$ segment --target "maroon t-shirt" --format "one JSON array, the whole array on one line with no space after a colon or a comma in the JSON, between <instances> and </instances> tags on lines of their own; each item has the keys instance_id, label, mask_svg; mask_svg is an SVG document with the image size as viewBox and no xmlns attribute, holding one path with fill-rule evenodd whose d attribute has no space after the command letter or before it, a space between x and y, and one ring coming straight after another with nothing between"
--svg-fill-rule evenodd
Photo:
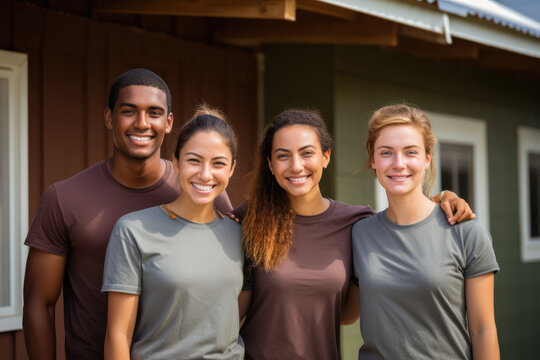
<instances>
[{"instance_id":1,"label":"maroon t-shirt","mask_svg":"<svg viewBox=\"0 0 540 360\"><path fill-rule=\"evenodd\" d=\"M287 257L277 270L270 272L254 269L253 275L251 304L240 332L246 347L246 359L261 360L305 359L316 360L327 360L340 359L340 323L341 311L352 274L351 229L355 222L372 214L370 206L354 206L331 200L330 205L326 212L313 216L296 216L294 223L294 232L292 246ZM238 216L242 217L242 209L237 209Z\"/></svg>"},{"instance_id":2,"label":"maroon t-shirt","mask_svg":"<svg viewBox=\"0 0 540 360\"><path fill-rule=\"evenodd\" d=\"M51 185L44 193L38 207L36 215L26 239L25 244L31 247L66 257L66 267L63 281L66 355L68 359L103 359L103 353L107 316L107 294L101 293L104 259L108 241L113 227L118 218L130 212L173 201L178 195L178 179L171 163L167 161L166 171L161 179L147 188L135 189L124 186L114 179L107 168L107 159L86 169L66 180ZM216 207L223 212L229 212L233 209L225 193L216 200Z\"/></svg>"}]
</instances>

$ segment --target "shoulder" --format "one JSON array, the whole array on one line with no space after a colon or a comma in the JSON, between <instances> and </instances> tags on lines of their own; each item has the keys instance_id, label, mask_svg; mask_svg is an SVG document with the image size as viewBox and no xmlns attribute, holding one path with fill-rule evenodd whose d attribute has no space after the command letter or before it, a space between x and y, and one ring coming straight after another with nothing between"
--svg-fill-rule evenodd
<instances>
[{"instance_id":1,"label":"shoulder","mask_svg":"<svg viewBox=\"0 0 540 360\"><path fill-rule=\"evenodd\" d=\"M97 177L97 175L101 175L106 168L106 164L107 160L102 160L84 169L70 177L66 179L54 183L58 186L63 186L78 182L85 181L89 178Z\"/></svg>"},{"instance_id":2,"label":"shoulder","mask_svg":"<svg viewBox=\"0 0 540 360\"><path fill-rule=\"evenodd\" d=\"M151 229L162 228L165 226L161 220L166 220L166 216L161 210L160 206L151 207L128 213L120 217L115 224L113 229L113 233L121 236L140 232L142 230L147 229L151 232Z\"/></svg>"},{"instance_id":3,"label":"shoulder","mask_svg":"<svg viewBox=\"0 0 540 360\"><path fill-rule=\"evenodd\" d=\"M355 221L369 217L375 213L372 210L369 205L355 205L347 204L337 200L329 199L331 203L331 206L334 206L334 210L332 213L333 216L338 217L342 217L349 218Z\"/></svg>"},{"instance_id":4,"label":"shoulder","mask_svg":"<svg viewBox=\"0 0 540 360\"><path fill-rule=\"evenodd\" d=\"M85 169L66 179L57 182L52 185L56 190L56 192L60 195L66 194L68 196L72 193L79 193L83 190L86 190L90 187L101 187L106 177L106 160L103 160Z\"/></svg>"},{"instance_id":5,"label":"shoulder","mask_svg":"<svg viewBox=\"0 0 540 360\"><path fill-rule=\"evenodd\" d=\"M381 223L381 216L384 216L384 211L378 213L374 213L373 215L366 218L362 218L357 221L353 226L353 232L358 231L364 231L367 229L372 229L376 226L380 225Z\"/></svg>"},{"instance_id":6,"label":"shoulder","mask_svg":"<svg viewBox=\"0 0 540 360\"><path fill-rule=\"evenodd\" d=\"M220 222L221 226L225 227L226 228L231 230L229 231L235 231L233 232L241 233L242 229L241 225L235 221L226 216L224 216L221 220Z\"/></svg>"},{"instance_id":7,"label":"shoulder","mask_svg":"<svg viewBox=\"0 0 540 360\"><path fill-rule=\"evenodd\" d=\"M490 233L487 228L477 219L466 221L456 224L451 227L452 230L460 239L465 241L465 245L471 245L471 242L476 242L478 241L491 243L492 241Z\"/></svg>"},{"instance_id":8,"label":"shoulder","mask_svg":"<svg viewBox=\"0 0 540 360\"><path fill-rule=\"evenodd\" d=\"M161 217L162 213L160 206L155 206L147 208L141 210L130 212L120 217L117 223L124 224L128 224L130 223L153 219L157 217Z\"/></svg>"}]
</instances>

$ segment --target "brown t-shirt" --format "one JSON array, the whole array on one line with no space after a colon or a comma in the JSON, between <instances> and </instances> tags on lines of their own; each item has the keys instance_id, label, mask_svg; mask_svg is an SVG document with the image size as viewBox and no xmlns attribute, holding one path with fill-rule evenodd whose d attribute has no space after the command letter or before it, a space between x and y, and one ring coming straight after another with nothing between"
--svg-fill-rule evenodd
<instances>
[{"instance_id":1,"label":"brown t-shirt","mask_svg":"<svg viewBox=\"0 0 540 360\"><path fill-rule=\"evenodd\" d=\"M115 180L107 169L107 159L86 169L66 180L53 184L44 192L25 242L28 246L62 256L67 257L63 284L66 345L66 355L68 359L103 359L103 352L107 315L107 294L101 293L105 252L112 229L118 218L130 212L172 201L178 196L178 180L171 163L167 161L166 171L160 180L148 188L135 189L124 186ZM231 212L231 205L226 193L216 200L216 207L223 212Z\"/></svg>"},{"instance_id":2,"label":"brown t-shirt","mask_svg":"<svg viewBox=\"0 0 540 360\"><path fill-rule=\"evenodd\" d=\"M304 359L315 360L327 360L340 359L340 320L341 310L352 274L351 229L355 222L372 214L370 206L354 206L331 200L330 205L326 212L313 216L296 216L294 223L294 233L292 247L287 257L276 271L270 272L254 269L253 276L251 304L241 331L246 348L246 359L261 360L267 359L284 360Z\"/></svg>"}]
</instances>

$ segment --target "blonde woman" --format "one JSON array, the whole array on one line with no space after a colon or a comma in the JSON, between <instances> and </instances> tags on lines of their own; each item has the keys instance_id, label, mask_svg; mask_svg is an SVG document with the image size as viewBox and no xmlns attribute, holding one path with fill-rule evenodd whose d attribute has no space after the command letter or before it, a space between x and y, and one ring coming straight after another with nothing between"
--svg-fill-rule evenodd
<instances>
[{"instance_id":1,"label":"blonde woman","mask_svg":"<svg viewBox=\"0 0 540 360\"><path fill-rule=\"evenodd\" d=\"M387 209L366 220L354 225L352 232L354 267L360 291L360 320L364 343L359 352L359 359L456 359L495 360L500 358L495 322L493 297L494 275L499 269L489 233L477 220L468 221L452 226L448 224L445 213L423 192L424 186L428 191L434 179L433 151L436 140L426 115L418 109L404 105L382 107L371 117L366 145L369 155L368 166L372 169L381 185L385 188L389 205Z\"/></svg>"}]
</instances>

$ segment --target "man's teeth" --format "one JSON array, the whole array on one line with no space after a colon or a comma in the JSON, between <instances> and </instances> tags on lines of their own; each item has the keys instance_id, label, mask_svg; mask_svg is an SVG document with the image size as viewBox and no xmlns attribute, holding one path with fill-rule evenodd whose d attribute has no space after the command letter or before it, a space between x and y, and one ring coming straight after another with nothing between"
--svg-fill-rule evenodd
<instances>
[{"instance_id":1,"label":"man's teeth","mask_svg":"<svg viewBox=\"0 0 540 360\"><path fill-rule=\"evenodd\" d=\"M303 181L307 179L307 176L302 176L304 177L289 177L289 180L293 182L298 182Z\"/></svg>"},{"instance_id":2,"label":"man's teeth","mask_svg":"<svg viewBox=\"0 0 540 360\"><path fill-rule=\"evenodd\" d=\"M202 191L209 191L214 187L211 185L203 185L192 183L193 186L198 189Z\"/></svg>"},{"instance_id":3,"label":"man's teeth","mask_svg":"<svg viewBox=\"0 0 540 360\"><path fill-rule=\"evenodd\" d=\"M132 139L139 141L147 141L151 139L151 137L149 136L142 136L130 135L129 137Z\"/></svg>"}]
</instances>

